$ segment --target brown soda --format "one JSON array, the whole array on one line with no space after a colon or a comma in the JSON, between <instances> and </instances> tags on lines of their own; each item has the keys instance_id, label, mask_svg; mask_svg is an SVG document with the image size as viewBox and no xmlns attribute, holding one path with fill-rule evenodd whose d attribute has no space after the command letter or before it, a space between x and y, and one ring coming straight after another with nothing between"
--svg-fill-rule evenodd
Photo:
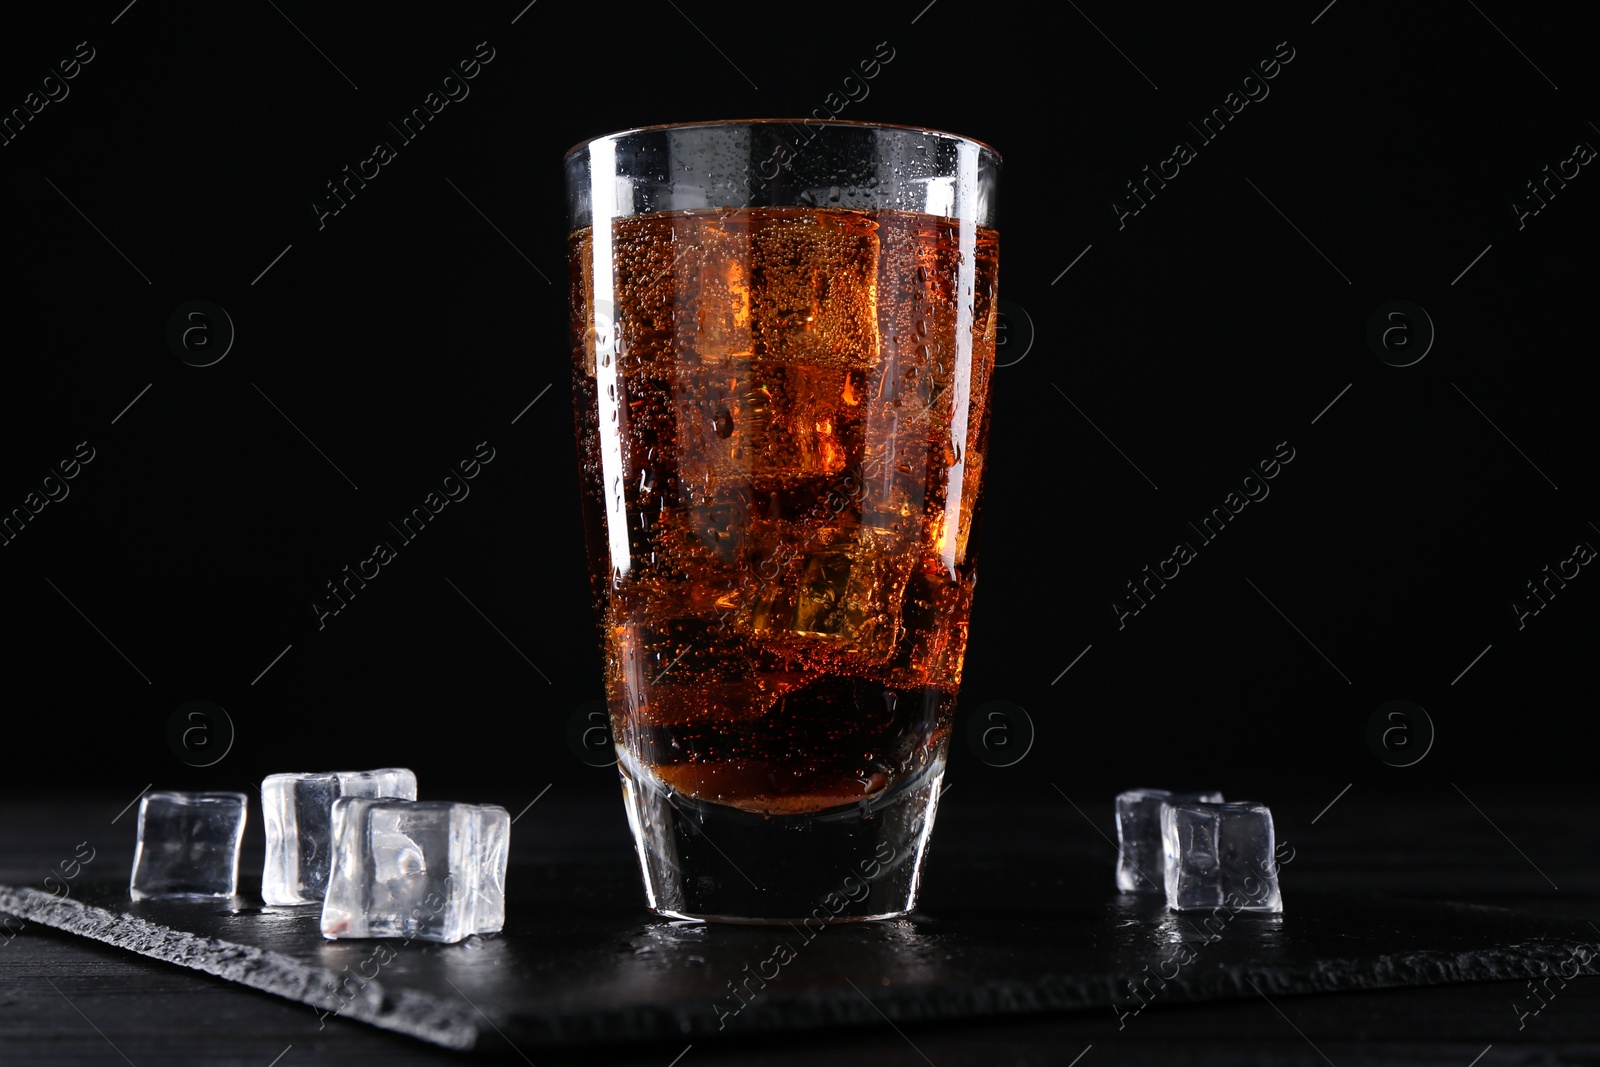
<instances>
[{"instance_id":1,"label":"brown soda","mask_svg":"<svg viewBox=\"0 0 1600 1067\"><path fill-rule=\"evenodd\" d=\"M867 799L924 766L946 743L959 684L975 573L975 540L995 352L997 233L918 212L752 208L668 212L613 222L610 301L595 300L593 233L577 230L570 241L574 389L591 578L615 738L641 769L694 798L771 814L819 811Z\"/></svg>"}]
</instances>

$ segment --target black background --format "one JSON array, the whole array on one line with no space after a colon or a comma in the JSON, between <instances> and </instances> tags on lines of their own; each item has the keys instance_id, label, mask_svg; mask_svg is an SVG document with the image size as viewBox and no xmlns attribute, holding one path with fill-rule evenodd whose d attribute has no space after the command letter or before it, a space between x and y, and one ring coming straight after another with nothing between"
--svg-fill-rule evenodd
<instances>
[{"instance_id":1,"label":"black background","mask_svg":"<svg viewBox=\"0 0 1600 1067\"><path fill-rule=\"evenodd\" d=\"M1366 2L1159 7L977 4L945 0L761 13L730 3L468 5L439 9L252 3L228 7L116 1L8 14L0 52L0 109L10 111L85 40L95 56L0 154L6 257L0 378L0 511L9 513L85 440L96 458L0 552L2 792L254 787L270 771L409 765L428 794L522 806L543 790L615 791L614 771L584 765L566 741L573 712L600 695L600 662L587 601L569 384L562 154L576 141L624 127L676 121L811 114L885 41L895 56L839 118L925 125L982 138L1003 153L1001 281L1011 347L995 395L979 584L949 780L1036 803L1139 785L1197 785L1317 807L1344 788L1436 799L1580 786L1589 776L1597 579L1586 568L1520 630L1510 603L1526 582L1600 537L1593 474L1595 177L1587 166L1520 229L1510 203L1581 140L1597 146L1592 24L1567 6L1433 5L1412 11ZM394 563L321 629L310 603L483 440L496 458ZM1296 456L1245 511L1122 630L1110 603L1282 441ZM312 203L485 40L495 58L380 175L320 228ZM1421 363L1391 367L1366 342L1369 315L1394 298L1425 307L1438 337ZM225 707L238 735L215 766L188 767L167 744L173 710L196 698ZM237 339L215 366L187 366L167 344L168 318L193 298L226 308ZM1373 710L1394 699L1426 707L1437 737L1415 766L1385 766L1366 740ZM989 700L1025 707L1037 737L1021 763L990 767L969 746L969 722ZM1282 41L1295 56L1210 145L1188 129ZM1120 229L1110 201L1185 139L1198 157Z\"/></svg>"}]
</instances>

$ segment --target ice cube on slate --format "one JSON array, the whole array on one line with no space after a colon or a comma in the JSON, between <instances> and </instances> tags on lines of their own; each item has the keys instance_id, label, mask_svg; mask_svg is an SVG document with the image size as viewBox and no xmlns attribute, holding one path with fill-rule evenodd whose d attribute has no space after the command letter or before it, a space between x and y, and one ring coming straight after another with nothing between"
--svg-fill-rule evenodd
<instances>
[{"instance_id":1,"label":"ice cube on slate","mask_svg":"<svg viewBox=\"0 0 1600 1067\"><path fill-rule=\"evenodd\" d=\"M1162 892L1162 833L1160 810L1163 802L1222 802L1222 793L1215 791L1176 793L1155 789L1136 789L1120 793L1116 799L1116 823L1119 849L1116 876L1117 888L1123 892Z\"/></svg>"},{"instance_id":2,"label":"ice cube on slate","mask_svg":"<svg viewBox=\"0 0 1600 1067\"><path fill-rule=\"evenodd\" d=\"M1253 802L1211 803L1195 802L1165 803L1161 807L1164 885L1168 908L1175 910L1210 910L1225 906L1231 910L1282 912L1278 882L1273 821L1268 806Z\"/></svg>"},{"instance_id":3,"label":"ice cube on slate","mask_svg":"<svg viewBox=\"0 0 1600 1067\"><path fill-rule=\"evenodd\" d=\"M140 801L137 820L137 842L129 890L133 900L164 897L231 897L236 891L241 842L247 813L247 796L233 792L181 792L159 791L146 794Z\"/></svg>"},{"instance_id":4,"label":"ice cube on slate","mask_svg":"<svg viewBox=\"0 0 1600 1067\"><path fill-rule=\"evenodd\" d=\"M416 800L417 788L415 773L402 767L369 771L273 774L263 780L261 790L266 840L265 864L262 879L262 899L271 906L322 902L328 885L331 839L331 806L340 797L389 797Z\"/></svg>"},{"instance_id":5,"label":"ice cube on slate","mask_svg":"<svg viewBox=\"0 0 1600 1067\"><path fill-rule=\"evenodd\" d=\"M326 938L399 937L451 943L473 934L499 931L504 923L504 891L510 827L510 813L498 806L433 801L421 802L390 799L340 798L332 804L332 865L320 928Z\"/></svg>"}]
</instances>

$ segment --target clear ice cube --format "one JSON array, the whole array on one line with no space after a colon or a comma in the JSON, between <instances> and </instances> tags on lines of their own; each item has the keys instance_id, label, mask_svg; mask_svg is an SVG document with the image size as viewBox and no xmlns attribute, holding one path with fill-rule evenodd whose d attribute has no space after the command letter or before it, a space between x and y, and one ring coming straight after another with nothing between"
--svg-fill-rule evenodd
<instances>
[{"instance_id":1,"label":"clear ice cube","mask_svg":"<svg viewBox=\"0 0 1600 1067\"><path fill-rule=\"evenodd\" d=\"M340 797L388 797L416 800L417 788L415 773L402 767L369 771L273 774L263 780L261 788L266 841L266 853L262 881L262 901L271 905L321 903L326 893L330 868L331 806Z\"/></svg>"},{"instance_id":2,"label":"clear ice cube","mask_svg":"<svg viewBox=\"0 0 1600 1067\"><path fill-rule=\"evenodd\" d=\"M1164 802L1161 807L1164 886L1169 910L1211 910L1223 906L1235 911L1282 912L1278 882L1273 821L1267 805L1251 802L1212 803L1194 802Z\"/></svg>"},{"instance_id":3,"label":"clear ice cube","mask_svg":"<svg viewBox=\"0 0 1600 1067\"><path fill-rule=\"evenodd\" d=\"M332 804L332 865L321 920L322 936L332 939L397 937L451 943L473 934L499 931L504 923L504 892L510 825L509 812L498 806L431 801L421 802L391 799L339 798Z\"/></svg>"},{"instance_id":4,"label":"clear ice cube","mask_svg":"<svg viewBox=\"0 0 1600 1067\"><path fill-rule=\"evenodd\" d=\"M1116 824L1119 848L1116 875L1117 888L1123 892L1163 892L1163 867L1161 805L1165 802L1223 802L1222 793L1215 791L1177 793L1156 789L1134 789L1119 794L1116 799Z\"/></svg>"},{"instance_id":5,"label":"clear ice cube","mask_svg":"<svg viewBox=\"0 0 1600 1067\"><path fill-rule=\"evenodd\" d=\"M137 821L137 843L129 890L133 900L168 897L230 897L236 892L240 849L247 812L246 794L230 792L180 792L163 791L146 794L140 802Z\"/></svg>"}]
</instances>

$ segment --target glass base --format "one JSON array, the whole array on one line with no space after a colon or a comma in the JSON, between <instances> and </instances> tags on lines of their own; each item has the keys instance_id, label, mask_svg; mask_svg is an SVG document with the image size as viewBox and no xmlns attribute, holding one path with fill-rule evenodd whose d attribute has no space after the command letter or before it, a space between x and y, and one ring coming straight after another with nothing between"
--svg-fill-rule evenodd
<instances>
[{"instance_id":1,"label":"glass base","mask_svg":"<svg viewBox=\"0 0 1600 1067\"><path fill-rule=\"evenodd\" d=\"M859 803L808 814L764 815L688 797L667 786L619 751L619 761L626 807L641 866L648 908L670 918L733 923L815 925L900 917L915 909L929 837L934 821L945 767L942 757L881 793Z\"/></svg>"}]
</instances>

